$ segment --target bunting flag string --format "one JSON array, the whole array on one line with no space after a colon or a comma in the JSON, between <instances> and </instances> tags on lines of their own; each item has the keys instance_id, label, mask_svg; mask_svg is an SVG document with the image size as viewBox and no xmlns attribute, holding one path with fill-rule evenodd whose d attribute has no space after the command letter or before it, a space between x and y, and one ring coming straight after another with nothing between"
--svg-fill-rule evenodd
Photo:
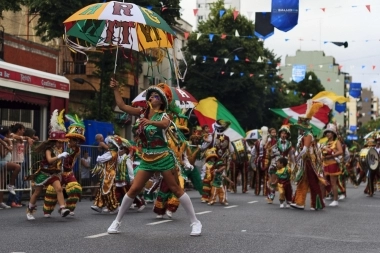
<instances>
[{"instance_id":1,"label":"bunting flag string","mask_svg":"<svg viewBox=\"0 0 380 253\"><path fill-rule=\"evenodd\" d=\"M197 40L202 36L210 36L208 35L212 34L215 36L222 38L220 39L225 39L228 37L236 37L252 39L255 38L262 38L253 34L254 35L246 35L242 36L238 31L239 30L235 30L235 34L217 33L204 33L198 32L194 33L185 32L185 37L186 41L192 34L197 34ZM313 42L318 43L322 42L324 45L329 44L342 43L342 46L347 47L347 42L336 42L329 40L324 40L312 38L307 39L303 38L288 38L282 39L270 38L273 40L279 40L287 42L292 41ZM357 39L349 41L351 43L364 43L375 42L379 43L380 42L380 38L378 39Z\"/></svg>"}]
</instances>

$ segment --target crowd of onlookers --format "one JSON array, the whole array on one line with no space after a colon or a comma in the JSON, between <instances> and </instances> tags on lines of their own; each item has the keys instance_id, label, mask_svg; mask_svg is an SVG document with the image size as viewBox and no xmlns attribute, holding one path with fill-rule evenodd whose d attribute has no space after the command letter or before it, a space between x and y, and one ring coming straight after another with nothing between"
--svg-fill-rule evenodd
<instances>
[{"instance_id":1,"label":"crowd of onlookers","mask_svg":"<svg viewBox=\"0 0 380 253\"><path fill-rule=\"evenodd\" d=\"M35 130L26 127L22 124L18 123L9 126L0 126L0 190L4 189L8 191L8 199L4 203L4 191L0 191L0 207L1 209L14 207L15 208L23 206L22 202L22 197L23 191L21 190L16 191L16 189L25 189L25 183L23 179L23 173L22 168L25 161L25 148L33 145L34 141L38 141L38 136L35 135Z\"/></svg>"}]
</instances>

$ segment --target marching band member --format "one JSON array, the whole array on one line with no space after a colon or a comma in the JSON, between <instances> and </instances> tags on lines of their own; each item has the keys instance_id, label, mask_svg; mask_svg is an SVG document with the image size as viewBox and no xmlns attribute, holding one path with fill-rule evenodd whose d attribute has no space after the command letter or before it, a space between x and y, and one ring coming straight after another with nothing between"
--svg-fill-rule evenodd
<instances>
[{"instance_id":1,"label":"marching band member","mask_svg":"<svg viewBox=\"0 0 380 253\"><path fill-rule=\"evenodd\" d=\"M364 191L365 194L368 194L369 197L372 197L374 193L375 189L375 183L377 178L379 178L379 173L378 169L374 170L373 170L369 168L362 168L363 171L367 171L367 185ZM369 138L365 141L365 145L364 146L368 148L376 148L376 143L374 138L372 138L376 136L371 136L371 138ZM367 164L363 164L362 166L368 166ZM362 180L360 179L359 179L360 181Z\"/></svg>"},{"instance_id":2,"label":"marching band member","mask_svg":"<svg viewBox=\"0 0 380 253\"><path fill-rule=\"evenodd\" d=\"M203 193L201 198L201 202L206 204L209 200L211 195L211 185L213 177L213 169L216 159L219 159L218 158L215 147L210 149L206 150L205 155L206 162L203 167L201 172L203 183Z\"/></svg>"},{"instance_id":3,"label":"marching band member","mask_svg":"<svg viewBox=\"0 0 380 253\"><path fill-rule=\"evenodd\" d=\"M266 149L268 141L268 127L264 126L261 129L261 139L258 139L252 149L252 158L254 162L256 168L255 177L255 195L260 195L261 190L261 186L263 186L263 196L267 196L268 192L267 183L269 178L268 177L269 158L267 152L269 151Z\"/></svg>"},{"instance_id":4,"label":"marching band member","mask_svg":"<svg viewBox=\"0 0 380 253\"><path fill-rule=\"evenodd\" d=\"M314 104L311 100L307 100L307 109L305 117L298 116L298 122L294 126L298 128L300 135L298 139L297 149L298 153L296 160L298 168L295 180L297 186L291 207L303 210L305 206L306 195L310 189L311 203L311 210L322 210L325 206L322 197L321 188L319 184L321 182L326 184L323 178L323 170L319 155L313 142L312 128L310 124L310 120L323 104L318 102Z\"/></svg>"}]
</instances>

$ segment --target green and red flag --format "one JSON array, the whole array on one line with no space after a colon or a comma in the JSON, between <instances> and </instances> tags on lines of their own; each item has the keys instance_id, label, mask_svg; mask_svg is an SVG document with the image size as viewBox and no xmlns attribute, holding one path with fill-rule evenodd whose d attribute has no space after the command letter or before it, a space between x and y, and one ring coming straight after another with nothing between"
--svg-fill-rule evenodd
<instances>
[{"instance_id":1,"label":"green and red flag","mask_svg":"<svg viewBox=\"0 0 380 253\"><path fill-rule=\"evenodd\" d=\"M197 106L195 107L194 112L198 119L200 125L202 126L207 124L213 130L212 124L213 125L217 119L221 119L232 122L228 129L224 132L230 139L232 141L240 139L245 138L246 134L234 116L214 97L208 97L208 98L200 100Z\"/></svg>"},{"instance_id":2,"label":"green and red flag","mask_svg":"<svg viewBox=\"0 0 380 253\"><path fill-rule=\"evenodd\" d=\"M320 132L325 126L329 121L329 115L331 110L328 105L324 104L315 114L311 120L310 122L314 134L319 134ZM297 123L299 115L300 117L304 116L306 112L307 108L307 104L303 104L301 105L287 108L277 109L270 109L270 110L284 118L289 118L290 123Z\"/></svg>"}]
</instances>

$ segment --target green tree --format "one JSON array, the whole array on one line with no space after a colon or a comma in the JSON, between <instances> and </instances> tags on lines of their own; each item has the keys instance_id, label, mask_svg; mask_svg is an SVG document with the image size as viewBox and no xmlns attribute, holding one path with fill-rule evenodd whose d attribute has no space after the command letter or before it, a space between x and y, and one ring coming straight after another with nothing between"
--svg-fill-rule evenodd
<instances>
[{"instance_id":1,"label":"green tree","mask_svg":"<svg viewBox=\"0 0 380 253\"><path fill-rule=\"evenodd\" d=\"M263 42L252 36L254 29L254 24L242 15L238 16L234 22L232 9L225 10L223 1L218 1L211 7L209 19L199 23L198 30L190 36L185 50L189 67L184 84L189 91L199 100L210 96L216 97L238 120L244 129L258 128L264 125L278 125L280 121L278 117L269 112L269 108L274 108L288 106L285 92L279 92L283 84L282 80L277 74L277 64L281 61L273 52L265 48ZM220 34L234 35L237 30L241 37L229 36L223 39ZM221 18L219 13L222 9L226 11ZM210 42L209 34L216 34ZM198 33L204 34L200 38L196 38ZM214 56L219 57L215 63ZM257 61L260 56L263 62ZM194 61L193 55L198 56ZM242 47L244 50L235 50ZM224 63L227 57L229 62Z\"/></svg>"},{"instance_id":2,"label":"green tree","mask_svg":"<svg viewBox=\"0 0 380 253\"><path fill-rule=\"evenodd\" d=\"M21 10L21 6L25 4L26 1L24 0L2 0L4 1L0 1L0 18L3 18L2 14L4 10L5 11L11 11L16 12Z\"/></svg>"}]
</instances>

